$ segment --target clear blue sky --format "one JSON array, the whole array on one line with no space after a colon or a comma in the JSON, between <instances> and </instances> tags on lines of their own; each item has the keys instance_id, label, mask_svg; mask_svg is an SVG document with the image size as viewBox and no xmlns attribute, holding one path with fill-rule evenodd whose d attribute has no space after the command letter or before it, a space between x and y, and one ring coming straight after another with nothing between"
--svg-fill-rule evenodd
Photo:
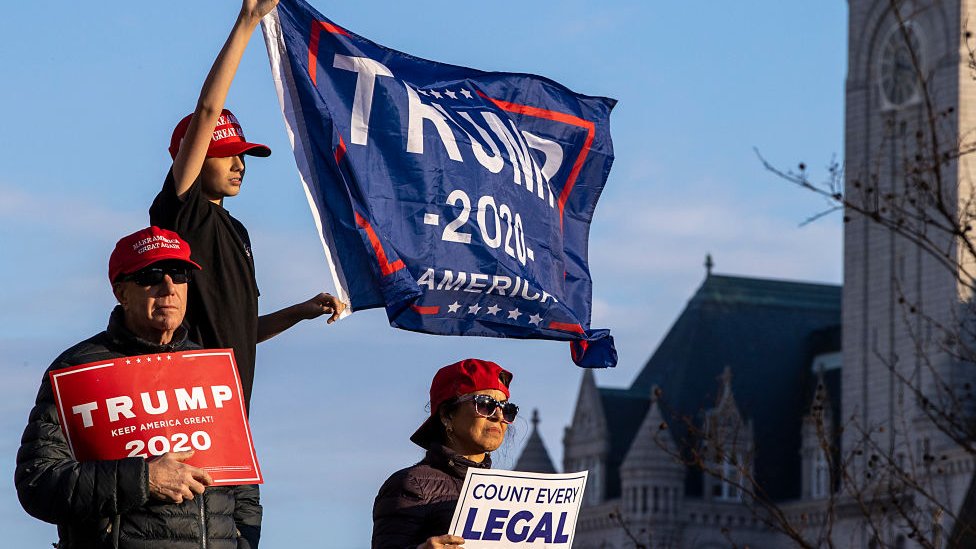
<instances>
[{"instance_id":1,"label":"clear blue sky","mask_svg":"<svg viewBox=\"0 0 976 549\"><path fill-rule=\"evenodd\" d=\"M704 277L704 254L712 252L718 273L833 282L841 277L841 221L836 214L807 227L799 223L825 208L822 201L765 173L752 147L785 168L804 160L817 174L842 149L847 3L768 0L694 3L608 0L600 3L500 1L489 4L442 1L327 3L317 0L312 5L339 24L384 45L422 57L487 70L524 71L548 76L582 93L618 98L611 122L617 159L595 216L590 245L594 293L593 326L613 329L621 361L616 370L598 372L598 384L627 386ZM0 479L0 527L7 547L43 546L56 538L54 527L29 518L20 508L12 485L14 455L43 370L61 350L104 328L113 301L106 275L107 257L118 237L147 225L147 208L170 164L166 149L174 123L192 109L202 81L240 6L233 1L63 2L39 0L5 5L0 43L0 249L3 253L0 302ZM388 474L421 458L407 438L424 417L429 379L439 366L470 355L496 360L516 373L512 398L527 411L496 456L501 467L513 464L530 430L530 409L540 408L542 433L555 460L560 464L562 431L571 418L581 373L570 361L566 343L424 336L390 329L382 311L365 311L328 328L322 320L306 323L260 346L251 421L264 475L265 547L366 547L373 495ZM274 149L270 159L251 161L242 195L225 204L252 232L263 313L304 299L332 284L297 174L273 87L261 33L251 43L228 101L250 137Z\"/></svg>"}]
</instances>

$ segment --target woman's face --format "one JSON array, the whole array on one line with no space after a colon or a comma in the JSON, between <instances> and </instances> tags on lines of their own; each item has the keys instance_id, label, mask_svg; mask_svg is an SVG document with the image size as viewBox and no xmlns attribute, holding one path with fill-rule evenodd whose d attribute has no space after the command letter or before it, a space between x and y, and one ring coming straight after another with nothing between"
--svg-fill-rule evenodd
<instances>
[{"instance_id":1,"label":"woman's face","mask_svg":"<svg viewBox=\"0 0 976 549\"><path fill-rule=\"evenodd\" d=\"M447 421L451 429L448 444L452 449L462 455L469 456L491 452L500 447L503 441L508 425L502 421L501 408L496 408L494 415L490 417L482 417L476 412L474 401L461 402ZM490 389L477 391L470 394L484 394L492 397L501 402L507 401L505 394L496 389Z\"/></svg>"}]
</instances>

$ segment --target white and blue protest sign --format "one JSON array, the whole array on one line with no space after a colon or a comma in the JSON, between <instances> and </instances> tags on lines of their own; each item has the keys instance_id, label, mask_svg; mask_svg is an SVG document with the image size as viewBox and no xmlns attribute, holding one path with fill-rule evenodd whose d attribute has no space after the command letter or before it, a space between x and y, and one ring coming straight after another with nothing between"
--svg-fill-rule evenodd
<instances>
[{"instance_id":1,"label":"white and blue protest sign","mask_svg":"<svg viewBox=\"0 0 976 549\"><path fill-rule=\"evenodd\" d=\"M549 474L496 470L482 470L469 468L452 521L449 533L464 538L466 549L490 549L520 545L553 548L571 548L588 472Z\"/></svg>"},{"instance_id":2,"label":"white and blue protest sign","mask_svg":"<svg viewBox=\"0 0 976 549\"><path fill-rule=\"evenodd\" d=\"M616 354L609 331L590 329L592 287L587 256L589 225L614 159L608 119L615 100L580 95L551 80L535 75L483 71L425 60L378 45L326 19L302 0L283 0L263 22L272 71L303 184L328 257L339 295L354 310L383 306L393 327L435 334L570 340L575 363L591 367L615 366Z\"/></svg>"}]
</instances>

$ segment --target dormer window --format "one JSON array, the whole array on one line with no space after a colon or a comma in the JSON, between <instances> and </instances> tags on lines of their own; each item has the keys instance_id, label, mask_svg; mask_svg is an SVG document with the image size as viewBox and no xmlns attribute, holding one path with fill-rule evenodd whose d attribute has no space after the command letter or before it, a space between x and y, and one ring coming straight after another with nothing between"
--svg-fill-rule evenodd
<instances>
[{"instance_id":1,"label":"dormer window","mask_svg":"<svg viewBox=\"0 0 976 549\"><path fill-rule=\"evenodd\" d=\"M721 480L713 487L715 499L725 501L741 501L742 497L740 487L742 478L741 471L736 463L739 460L733 460L732 457L726 457L722 460L720 469L721 473Z\"/></svg>"}]
</instances>

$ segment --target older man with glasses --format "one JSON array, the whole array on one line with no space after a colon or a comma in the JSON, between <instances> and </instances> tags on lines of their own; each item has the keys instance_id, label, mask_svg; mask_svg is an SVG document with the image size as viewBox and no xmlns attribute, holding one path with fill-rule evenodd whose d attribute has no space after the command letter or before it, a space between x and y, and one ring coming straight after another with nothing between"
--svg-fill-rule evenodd
<instances>
[{"instance_id":1,"label":"older man with glasses","mask_svg":"<svg viewBox=\"0 0 976 549\"><path fill-rule=\"evenodd\" d=\"M82 463L74 460L61 429L47 372L45 373L18 452L15 483L22 506L31 516L58 525L59 548L135 548L164 547L227 549L249 548L259 529L261 515L256 486L215 487L208 472L184 463L194 452L173 452L148 460L140 457ZM201 267L191 260L189 245L174 232L151 226L121 239L109 259L109 276L118 305L113 310L106 330L66 350L53 363L48 371L126 356L182 351L201 347L188 340L183 321L186 309L187 287L193 271Z\"/></svg>"}]
</instances>

